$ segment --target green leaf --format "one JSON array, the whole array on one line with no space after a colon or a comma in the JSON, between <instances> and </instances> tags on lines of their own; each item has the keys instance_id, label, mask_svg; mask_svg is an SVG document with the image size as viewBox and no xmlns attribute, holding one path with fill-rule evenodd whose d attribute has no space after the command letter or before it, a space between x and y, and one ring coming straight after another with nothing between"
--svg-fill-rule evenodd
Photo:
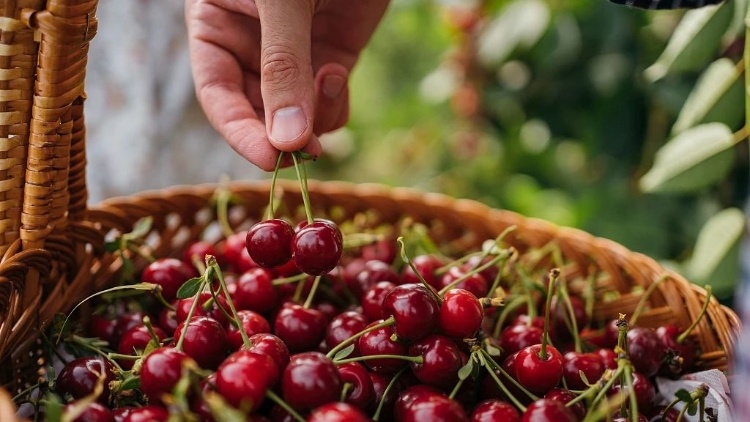
<instances>
[{"instance_id":1,"label":"green leaf","mask_svg":"<svg viewBox=\"0 0 750 422\"><path fill-rule=\"evenodd\" d=\"M474 369L474 360L472 359L468 359L468 361L465 365L460 368L458 372L458 376L460 380L466 380L473 373Z\"/></svg>"},{"instance_id":2,"label":"green leaf","mask_svg":"<svg viewBox=\"0 0 750 422\"><path fill-rule=\"evenodd\" d=\"M676 134L701 123L714 122L723 123L730 127L734 127L741 122L743 116L744 108L737 105L743 104L744 87L741 72L737 71L734 61L727 58L721 58L710 65L701 76L693 90L688 97L683 106L672 129L672 133Z\"/></svg>"},{"instance_id":3,"label":"green leaf","mask_svg":"<svg viewBox=\"0 0 750 422\"><path fill-rule=\"evenodd\" d=\"M63 412L63 405L58 396L51 393L47 395L45 402L45 420L52 422L57 422L61 421Z\"/></svg>"},{"instance_id":4,"label":"green leaf","mask_svg":"<svg viewBox=\"0 0 750 422\"><path fill-rule=\"evenodd\" d=\"M716 54L723 38L732 20L734 8L728 0L719 5L690 10L686 12L673 33L666 47L655 63L645 70L645 77L653 82L662 78L671 72L676 72L699 69L707 64Z\"/></svg>"},{"instance_id":5,"label":"green leaf","mask_svg":"<svg viewBox=\"0 0 750 422\"><path fill-rule=\"evenodd\" d=\"M733 293L739 274L739 249L745 228L745 216L741 209L729 208L721 211L708 220L700 230L692 256L686 266L687 275L695 283L711 285L713 293L720 298L727 298Z\"/></svg>"},{"instance_id":6,"label":"green leaf","mask_svg":"<svg viewBox=\"0 0 750 422\"><path fill-rule=\"evenodd\" d=\"M338 361L343 359L350 355L354 350L355 349L355 345L354 344L350 344L349 346L341 350L336 353L333 359L333 361Z\"/></svg>"},{"instance_id":7,"label":"green leaf","mask_svg":"<svg viewBox=\"0 0 750 422\"><path fill-rule=\"evenodd\" d=\"M199 291L203 283L204 277L195 277L186 281L178 290L176 295L178 299L183 299L192 297L196 295Z\"/></svg>"},{"instance_id":8,"label":"green leaf","mask_svg":"<svg viewBox=\"0 0 750 422\"><path fill-rule=\"evenodd\" d=\"M536 44L548 28L550 21L550 12L548 6L542 0L515 0L507 5L487 26L479 37L477 54L480 61L485 65L491 68L505 61L508 56L518 49L529 49Z\"/></svg>"},{"instance_id":9,"label":"green leaf","mask_svg":"<svg viewBox=\"0 0 750 422\"><path fill-rule=\"evenodd\" d=\"M723 179L728 173L734 162L735 155L733 134L727 126L719 123L709 123L692 128L681 133L669 141L657 151L653 167L639 180L640 188L645 192L679 192L692 191L709 186Z\"/></svg>"},{"instance_id":10,"label":"green leaf","mask_svg":"<svg viewBox=\"0 0 750 422\"><path fill-rule=\"evenodd\" d=\"M692 402L692 398L689 391L685 389L680 389L675 392L675 396L681 401L687 403L688 403Z\"/></svg>"},{"instance_id":11,"label":"green leaf","mask_svg":"<svg viewBox=\"0 0 750 422\"><path fill-rule=\"evenodd\" d=\"M153 218L149 216L139 219L135 224L133 229L127 236L131 239L135 239L142 238L148 234L151 229L153 225Z\"/></svg>"},{"instance_id":12,"label":"green leaf","mask_svg":"<svg viewBox=\"0 0 750 422\"><path fill-rule=\"evenodd\" d=\"M692 416L696 415L698 408L698 407L696 402L693 402L688 405L687 412L690 416Z\"/></svg>"},{"instance_id":13,"label":"green leaf","mask_svg":"<svg viewBox=\"0 0 750 422\"><path fill-rule=\"evenodd\" d=\"M109 253L113 253L119 250L120 248L120 242L119 240L115 240L113 241L109 241L104 243L104 250Z\"/></svg>"}]
</instances>

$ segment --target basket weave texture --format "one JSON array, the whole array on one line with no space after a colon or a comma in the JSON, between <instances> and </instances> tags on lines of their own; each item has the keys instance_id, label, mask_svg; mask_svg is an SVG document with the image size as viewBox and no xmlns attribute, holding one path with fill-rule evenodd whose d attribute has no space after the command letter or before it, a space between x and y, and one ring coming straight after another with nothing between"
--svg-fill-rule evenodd
<instances>
[{"instance_id":1,"label":"basket weave texture","mask_svg":"<svg viewBox=\"0 0 750 422\"><path fill-rule=\"evenodd\" d=\"M155 256L178 256L187 244L202 237L217 221L213 201L218 185L184 186L113 199L88 208L85 181L85 133L83 121L84 81L88 44L96 32L96 0L5 0L0 8L0 140L0 383L14 393L38 381L44 361L39 351L39 331L57 312L66 312L87 294L113 285L119 278L121 262L103 249L104 238L113 234L130 232L141 217L154 218L149 240ZM316 215L326 215L342 221L366 212L377 224L396 224L406 216L427 226L436 242L460 248L478 248L484 240L494 238L510 226L516 227L505 240L521 252L556 242L563 256L566 274L595 277L597 301L593 314L601 321L633 312L644 289L666 274L667 278L650 295L638 325L655 326L670 322L685 328L696 318L707 292L648 257L628 250L621 245L583 232L486 206L477 202L403 188L388 188L380 185L309 181L310 197ZM728 370L733 354L733 342L741 326L736 314L712 299L707 315L692 334L699 343L704 367ZM245 182L226 185L238 202L231 211L233 227L240 229L261 218L268 202L270 185L266 182ZM283 209L298 210L302 200L297 183L279 182Z\"/></svg>"}]
</instances>

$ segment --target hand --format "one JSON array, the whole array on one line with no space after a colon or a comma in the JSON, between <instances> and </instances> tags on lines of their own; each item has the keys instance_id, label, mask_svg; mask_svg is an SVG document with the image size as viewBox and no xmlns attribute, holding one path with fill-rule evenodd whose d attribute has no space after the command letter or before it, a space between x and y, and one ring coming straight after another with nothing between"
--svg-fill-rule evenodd
<instances>
[{"instance_id":1,"label":"hand","mask_svg":"<svg viewBox=\"0 0 750 422\"><path fill-rule=\"evenodd\" d=\"M323 151L317 135L342 127L348 119L349 110L348 89L349 74L387 8L388 0L187 0L185 9L193 74L197 97L211 123L237 152L262 169L269 171L274 169L280 151L304 151L317 157Z\"/></svg>"}]
</instances>

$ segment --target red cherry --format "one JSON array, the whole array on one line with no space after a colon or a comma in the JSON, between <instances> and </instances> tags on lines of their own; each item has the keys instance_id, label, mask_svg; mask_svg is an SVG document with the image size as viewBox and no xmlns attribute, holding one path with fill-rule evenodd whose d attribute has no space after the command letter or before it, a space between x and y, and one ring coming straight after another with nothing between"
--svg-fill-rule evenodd
<instances>
[{"instance_id":1,"label":"red cherry","mask_svg":"<svg viewBox=\"0 0 750 422\"><path fill-rule=\"evenodd\" d=\"M346 311L334 317L328 325L326 329L326 344L330 350L344 341L363 330L367 327L367 320L361 313L353 311ZM359 355L356 349L356 341L355 344L355 350L348 357L354 357Z\"/></svg>"},{"instance_id":2,"label":"red cherry","mask_svg":"<svg viewBox=\"0 0 750 422\"><path fill-rule=\"evenodd\" d=\"M191 358L187 354L171 347L161 347L150 352L143 360L140 377L140 389L149 400L150 402L159 403L163 395L171 393L174 387L181 377L183 364Z\"/></svg>"},{"instance_id":3,"label":"red cherry","mask_svg":"<svg viewBox=\"0 0 750 422\"><path fill-rule=\"evenodd\" d=\"M335 402L322 405L311 412L307 419L307 422L368 422L372 420L355 406L345 403Z\"/></svg>"},{"instance_id":4,"label":"red cherry","mask_svg":"<svg viewBox=\"0 0 750 422\"><path fill-rule=\"evenodd\" d=\"M93 314L90 318L87 332L92 336L108 342L110 346L114 346L117 342L115 335L115 329L117 322L117 318L110 318L109 316L101 314Z\"/></svg>"},{"instance_id":5,"label":"red cherry","mask_svg":"<svg viewBox=\"0 0 750 422\"><path fill-rule=\"evenodd\" d=\"M141 277L141 281L147 283L152 283L161 286L162 290L161 295L168 301L175 299L178 289L188 280L198 276L197 270L191 265L179 259L173 258L160 258L146 266L142 272Z\"/></svg>"},{"instance_id":6,"label":"red cherry","mask_svg":"<svg viewBox=\"0 0 750 422\"><path fill-rule=\"evenodd\" d=\"M633 372L633 390L635 393L639 411L643 412L647 412L654 406L656 399L656 390L650 379L643 374L638 372ZM629 394L628 388L623 386L616 382L609 391L608 394L613 395L617 394L622 389L627 394Z\"/></svg>"},{"instance_id":7,"label":"red cherry","mask_svg":"<svg viewBox=\"0 0 750 422\"><path fill-rule=\"evenodd\" d=\"M379 403L383 400L383 403L381 415L383 415L383 420L393 420L392 416L394 412L394 407L397 399L401 392L403 386L400 379L396 381L388 392L388 395L384 397L385 391L391 380L390 376L384 375L370 370L369 375L372 382L374 394L374 400L370 407L367 410L368 414L374 414Z\"/></svg>"},{"instance_id":8,"label":"red cherry","mask_svg":"<svg viewBox=\"0 0 750 422\"><path fill-rule=\"evenodd\" d=\"M232 296L232 298L237 309L246 309L261 313L266 313L271 311L277 306L278 298L278 294L277 290L273 285L273 274L269 270L262 268L254 268L243 273L237 280L236 289Z\"/></svg>"},{"instance_id":9,"label":"red cherry","mask_svg":"<svg viewBox=\"0 0 750 422\"><path fill-rule=\"evenodd\" d=\"M623 415L618 410L613 416L612 421L615 422L630 422L632 419L628 417L627 413ZM643 414L639 413L638 414L637 416L638 422L648 422L648 418L646 418Z\"/></svg>"},{"instance_id":10,"label":"red cherry","mask_svg":"<svg viewBox=\"0 0 750 422\"><path fill-rule=\"evenodd\" d=\"M468 422L469 419L461 405L456 401L442 394L434 393L424 393L413 400L410 405L403 413L402 422L440 421L463 422Z\"/></svg>"},{"instance_id":11,"label":"red cherry","mask_svg":"<svg viewBox=\"0 0 750 422\"><path fill-rule=\"evenodd\" d=\"M250 336L249 339L252 345L248 350L264 355L269 356L275 363L280 370L284 370L290 359L290 353L285 343L278 337L272 334L262 333Z\"/></svg>"},{"instance_id":12,"label":"red cherry","mask_svg":"<svg viewBox=\"0 0 750 422\"><path fill-rule=\"evenodd\" d=\"M475 295L467 290L459 289L452 289L444 294L443 301L438 314L438 328L440 332L449 337L460 339L473 338L480 328L484 315L482 306Z\"/></svg>"},{"instance_id":13,"label":"red cherry","mask_svg":"<svg viewBox=\"0 0 750 422\"><path fill-rule=\"evenodd\" d=\"M438 395L442 394L441 390L435 387L422 384L415 384L404 389L404 390L397 398L394 408L394 416L397 421L403 420L407 411L413 404L416 399L426 396Z\"/></svg>"},{"instance_id":14,"label":"red cherry","mask_svg":"<svg viewBox=\"0 0 750 422\"><path fill-rule=\"evenodd\" d=\"M409 347L409 356L422 356L423 363L410 363L412 371L417 378L423 383L447 389L452 387L458 380L457 372L464 364L460 350L453 340L441 335L434 334L415 342Z\"/></svg>"},{"instance_id":15,"label":"red cherry","mask_svg":"<svg viewBox=\"0 0 750 422\"><path fill-rule=\"evenodd\" d=\"M675 368L670 368L666 365L661 366L667 376L678 376L683 373L690 371L694 367L697 360L699 347L691 338L680 343L678 339L682 333L682 329L674 324L667 324L657 328L656 331L657 336L661 341L665 348L677 354L681 359L681 365Z\"/></svg>"},{"instance_id":16,"label":"red cherry","mask_svg":"<svg viewBox=\"0 0 750 422\"><path fill-rule=\"evenodd\" d=\"M261 221L254 224L247 233L246 238L246 248L251 258L260 266L264 268L274 268L285 264L290 260L292 255L291 246L292 239L294 236L294 228L286 221L282 219L271 219L269 220Z\"/></svg>"},{"instance_id":17,"label":"red cherry","mask_svg":"<svg viewBox=\"0 0 750 422\"><path fill-rule=\"evenodd\" d=\"M558 385L562 379L563 373L563 359L561 353L554 347L548 344L545 357L540 356L542 345L536 344L525 348L519 351L515 361L515 374L518 381L526 388L533 393L543 394Z\"/></svg>"},{"instance_id":18,"label":"red cherry","mask_svg":"<svg viewBox=\"0 0 750 422\"><path fill-rule=\"evenodd\" d=\"M148 344L152 341L152 337L147 327L142 325L134 327L124 333L118 345L117 352L124 355L130 355L134 356L145 350ZM153 327L153 331L154 333L160 341L167 337L166 333L159 327ZM127 369L132 369L133 361L124 359L119 363L122 368Z\"/></svg>"},{"instance_id":19,"label":"red cherry","mask_svg":"<svg viewBox=\"0 0 750 422\"><path fill-rule=\"evenodd\" d=\"M283 399L291 406L300 411L305 411L313 409L324 404L339 401L341 392L342 382L339 373L333 361L321 353L317 352L306 352L292 356L289 363L285 369L282 377L281 388Z\"/></svg>"},{"instance_id":20,"label":"red cherry","mask_svg":"<svg viewBox=\"0 0 750 422\"><path fill-rule=\"evenodd\" d=\"M661 405L653 409L651 413L652 414L650 422L677 422L679 417L680 412L676 407L672 407L667 411L665 405Z\"/></svg>"},{"instance_id":21,"label":"red cherry","mask_svg":"<svg viewBox=\"0 0 750 422\"><path fill-rule=\"evenodd\" d=\"M291 242L292 257L300 271L314 276L326 274L338 265L343 252L343 237L338 227L334 224L318 220L306 225L296 232Z\"/></svg>"},{"instance_id":22,"label":"red cherry","mask_svg":"<svg viewBox=\"0 0 750 422\"><path fill-rule=\"evenodd\" d=\"M57 376L55 383L55 389L57 393L64 397L69 396L73 399L77 400L92 394L101 374L104 374L103 390L102 394L98 397L98 401L105 404L109 401L110 392L109 383L115 380L116 376L113 372L115 368L112 362L102 357L82 357L69 362L63 368Z\"/></svg>"},{"instance_id":23,"label":"red cherry","mask_svg":"<svg viewBox=\"0 0 750 422\"><path fill-rule=\"evenodd\" d=\"M362 312L369 322L382 318L383 312L382 304L385 297L396 285L389 281L381 281L370 287L362 296L361 302Z\"/></svg>"},{"instance_id":24,"label":"red cherry","mask_svg":"<svg viewBox=\"0 0 750 422\"><path fill-rule=\"evenodd\" d=\"M595 349L594 353L598 354L601 358L603 364L606 369L617 369L617 354L612 349L606 348Z\"/></svg>"},{"instance_id":25,"label":"red cherry","mask_svg":"<svg viewBox=\"0 0 750 422\"><path fill-rule=\"evenodd\" d=\"M210 255L216 259L217 263L220 267L224 265L224 259L218 248L214 243L202 240L193 242L188 245L183 253L182 258L183 261L193 267L195 258L201 263L205 263L205 256Z\"/></svg>"},{"instance_id":26,"label":"red cherry","mask_svg":"<svg viewBox=\"0 0 750 422\"><path fill-rule=\"evenodd\" d=\"M148 315L142 311L135 311L133 312L126 313L117 317L113 335L113 343L110 343L114 346L119 343L120 340L124 333L134 327L143 325L143 318Z\"/></svg>"},{"instance_id":27,"label":"red cherry","mask_svg":"<svg viewBox=\"0 0 750 422\"><path fill-rule=\"evenodd\" d=\"M72 422L114 422L114 416L110 409L99 403L94 402L86 406L85 410L76 417ZM63 413L69 413L73 408L74 404L68 404L63 409Z\"/></svg>"},{"instance_id":28,"label":"red cherry","mask_svg":"<svg viewBox=\"0 0 750 422\"><path fill-rule=\"evenodd\" d=\"M172 333L178 326L180 321L177 320L177 314L175 310L165 307L160 310L159 315L158 325L165 333L167 332ZM175 300L171 302L173 306L176 306L179 301Z\"/></svg>"},{"instance_id":29,"label":"red cherry","mask_svg":"<svg viewBox=\"0 0 750 422\"><path fill-rule=\"evenodd\" d=\"M437 272L444 264L440 258L437 255L427 254L418 255L412 259L412 263L424 280L431 286L437 290L442 288ZM401 274L401 284L419 284L421 281L410 265L405 265Z\"/></svg>"},{"instance_id":30,"label":"red cherry","mask_svg":"<svg viewBox=\"0 0 750 422\"><path fill-rule=\"evenodd\" d=\"M586 378L591 385L600 379L606 369L600 355L595 353L588 353L568 352L563 355L563 375L568 388L574 390L583 390L588 388L581 377L579 372L583 372Z\"/></svg>"},{"instance_id":31,"label":"red cherry","mask_svg":"<svg viewBox=\"0 0 750 422\"><path fill-rule=\"evenodd\" d=\"M237 315L246 335L250 336L261 333L271 333L270 323L260 314L250 310L245 309L237 311ZM240 349L243 345L243 341L241 333L238 327L231 323L226 326L227 341L230 349L235 351Z\"/></svg>"},{"instance_id":32,"label":"red cherry","mask_svg":"<svg viewBox=\"0 0 750 422\"><path fill-rule=\"evenodd\" d=\"M553 388L545 394L544 398L551 400L556 400L566 404L576 398L575 394L569 390L564 389L560 388ZM567 407L581 420L585 419L586 409L583 402L579 401L572 405Z\"/></svg>"},{"instance_id":33,"label":"red cherry","mask_svg":"<svg viewBox=\"0 0 750 422\"><path fill-rule=\"evenodd\" d=\"M577 422L577 419L573 412L560 401L547 399L541 399L531 403L523 414L521 420L523 422Z\"/></svg>"},{"instance_id":34,"label":"red cherry","mask_svg":"<svg viewBox=\"0 0 750 422\"><path fill-rule=\"evenodd\" d=\"M324 338L326 332L327 322L325 316L318 310L311 308L306 308L297 304L287 303L282 308L277 315L274 322L273 333L285 342L291 353L295 353L310 350L316 347Z\"/></svg>"},{"instance_id":35,"label":"red cherry","mask_svg":"<svg viewBox=\"0 0 750 422\"><path fill-rule=\"evenodd\" d=\"M348 362L337 366L341 379L344 385L349 384L350 388L347 391L345 401L363 410L368 409L371 404L374 403L375 393L372 380L368 371L365 366L358 362Z\"/></svg>"},{"instance_id":36,"label":"red cherry","mask_svg":"<svg viewBox=\"0 0 750 422\"><path fill-rule=\"evenodd\" d=\"M643 327L631 327L628 331L627 336L629 357L636 370L649 378L656 375L666 355L665 347L654 329Z\"/></svg>"},{"instance_id":37,"label":"red cherry","mask_svg":"<svg viewBox=\"0 0 750 422\"><path fill-rule=\"evenodd\" d=\"M169 413L166 408L155 405L147 405L140 407L132 408L124 418L122 422L166 422L169 418Z\"/></svg>"},{"instance_id":38,"label":"red cherry","mask_svg":"<svg viewBox=\"0 0 750 422\"><path fill-rule=\"evenodd\" d=\"M509 355L517 352L526 347L536 344L540 344L542 340L543 329L534 325L511 325L502 330L499 339L499 344L504 354Z\"/></svg>"},{"instance_id":39,"label":"red cherry","mask_svg":"<svg viewBox=\"0 0 750 422\"><path fill-rule=\"evenodd\" d=\"M376 284L380 282L388 281L396 285L401 284L399 275L390 265L382 261L376 260L369 260L361 263L362 266L354 277L346 277L345 280L351 293L356 297L360 298ZM348 272L354 270L348 267L356 264L355 261L346 266Z\"/></svg>"},{"instance_id":40,"label":"red cherry","mask_svg":"<svg viewBox=\"0 0 750 422\"><path fill-rule=\"evenodd\" d=\"M228 347L227 334L223 327L219 322L212 318L199 316L200 317L193 317L187 325L187 327L182 344L184 352L199 364L200 368L213 369L219 365L226 355ZM175 343L179 344L182 334L186 322L182 322L175 331L174 336Z\"/></svg>"},{"instance_id":41,"label":"red cherry","mask_svg":"<svg viewBox=\"0 0 750 422\"><path fill-rule=\"evenodd\" d=\"M490 262L495 257L489 256L474 255L461 265L461 269L465 272L471 271ZM485 280L488 286L492 285L497 277L499 270L499 265L492 265L479 273Z\"/></svg>"},{"instance_id":42,"label":"red cherry","mask_svg":"<svg viewBox=\"0 0 750 422\"><path fill-rule=\"evenodd\" d=\"M199 304L193 312L193 316L207 316L214 319L223 325L228 321L224 313L230 314L231 310L226 299L223 295L217 295L215 302L210 292L201 292L199 295ZM195 297L186 298L178 300L176 304L176 320L180 323L186 320L195 299ZM224 312L219 307L220 305Z\"/></svg>"},{"instance_id":43,"label":"red cherry","mask_svg":"<svg viewBox=\"0 0 750 422\"><path fill-rule=\"evenodd\" d=\"M265 397L267 389L272 386L279 375L279 369L270 357L243 350L232 354L220 365L216 372L216 382L215 387L217 392L226 399L228 403L237 408L246 410L249 414L260 407Z\"/></svg>"},{"instance_id":44,"label":"red cherry","mask_svg":"<svg viewBox=\"0 0 750 422\"><path fill-rule=\"evenodd\" d=\"M378 240L377 242L362 247L360 255L364 260L378 260L386 263L391 264L395 261L399 250L397 244L393 238L386 238Z\"/></svg>"},{"instance_id":45,"label":"red cherry","mask_svg":"<svg viewBox=\"0 0 750 422\"><path fill-rule=\"evenodd\" d=\"M433 294L426 289L422 284L406 284L397 286L386 295L383 301L383 319L391 316L395 318L394 330L399 337L408 341L417 340L431 333L436 326L439 306Z\"/></svg>"},{"instance_id":46,"label":"red cherry","mask_svg":"<svg viewBox=\"0 0 750 422\"><path fill-rule=\"evenodd\" d=\"M484 297L488 295L489 286L486 280L480 274L476 273L467 276L467 273L459 267L452 267L440 278L440 289L442 289L458 280L460 278L467 277L462 281L453 287L471 291L476 297Z\"/></svg>"},{"instance_id":47,"label":"red cherry","mask_svg":"<svg viewBox=\"0 0 750 422\"><path fill-rule=\"evenodd\" d=\"M253 268L259 267L257 263L253 261L246 248L246 232L242 231L230 235L225 239L222 245L224 253L224 258L229 270L239 273L243 273Z\"/></svg>"},{"instance_id":48,"label":"red cherry","mask_svg":"<svg viewBox=\"0 0 750 422\"><path fill-rule=\"evenodd\" d=\"M507 402L495 399L490 399L480 402L473 410L471 416L471 422L494 422L498 421L511 422L520 422L521 416L517 409L514 406Z\"/></svg>"},{"instance_id":49,"label":"red cherry","mask_svg":"<svg viewBox=\"0 0 750 422\"><path fill-rule=\"evenodd\" d=\"M394 330L392 326L385 326L363 334L357 341L359 352L361 356L367 356L388 354L389 355L407 355L407 346L400 341L393 341ZM398 359L388 358L366 359L365 364L374 371L387 374L394 373L405 366L405 361ZM368 328L383 322L383 320L375 321L368 325Z\"/></svg>"}]
</instances>

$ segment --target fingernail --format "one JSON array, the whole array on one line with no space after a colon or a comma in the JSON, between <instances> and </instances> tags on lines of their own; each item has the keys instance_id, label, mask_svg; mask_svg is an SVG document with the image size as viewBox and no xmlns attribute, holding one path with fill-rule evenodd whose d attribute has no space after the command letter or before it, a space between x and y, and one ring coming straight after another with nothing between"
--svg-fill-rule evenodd
<instances>
[{"instance_id":1,"label":"fingernail","mask_svg":"<svg viewBox=\"0 0 750 422\"><path fill-rule=\"evenodd\" d=\"M278 142L290 142L296 139L307 129L308 123L305 114L299 107L294 106L280 109L273 113L270 137Z\"/></svg>"},{"instance_id":2,"label":"fingernail","mask_svg":"<svg viewBox=\"0 0 750 422\"><path fill-rule=\"evenodd\" d=\"M334 99L340 95L346 83L346 79L339 75L329 75L324 78L322 85L322 90L325 95L330 99Z\"/></svg>"}]
</instances>

